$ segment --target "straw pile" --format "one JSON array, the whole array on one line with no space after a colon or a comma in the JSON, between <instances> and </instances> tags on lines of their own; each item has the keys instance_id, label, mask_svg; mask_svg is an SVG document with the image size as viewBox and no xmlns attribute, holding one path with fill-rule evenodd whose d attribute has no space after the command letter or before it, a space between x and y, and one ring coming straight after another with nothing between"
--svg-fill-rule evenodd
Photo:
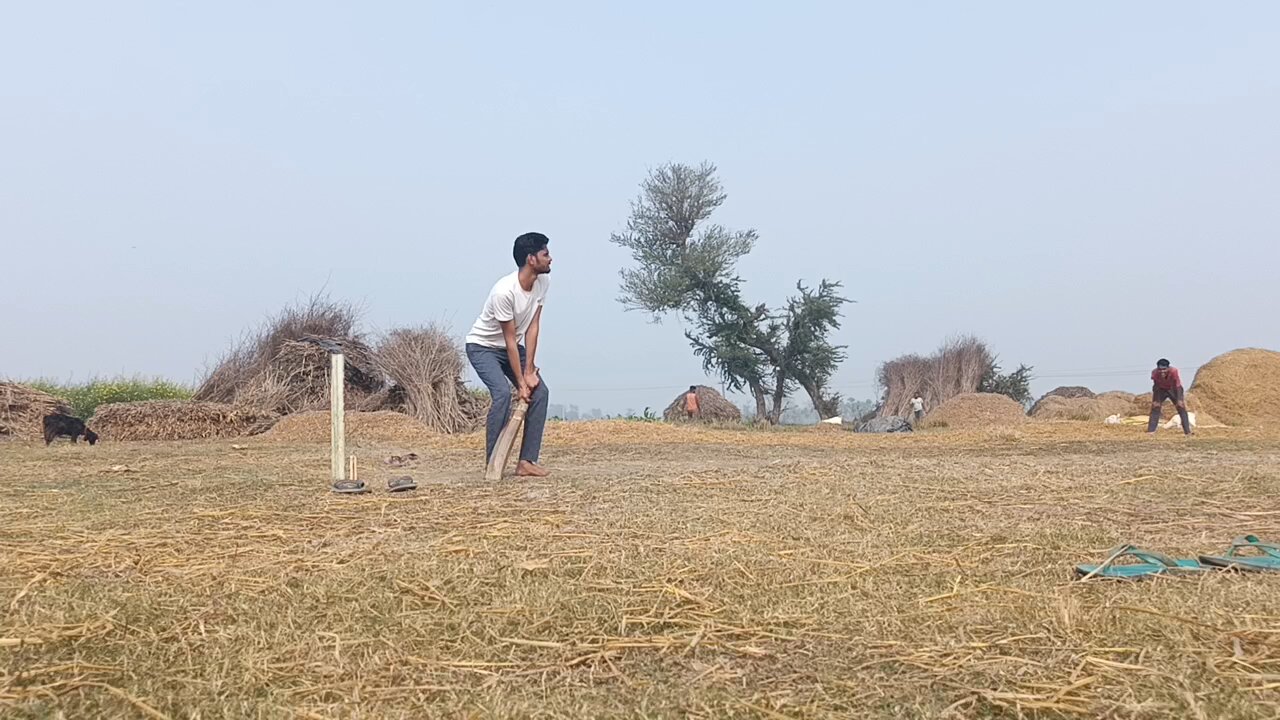
<instances>
[{"instance_id":1,"label":"straw pile","mask_svg":"<svg viewBox=\"0 0 1280 720\"><path fill-rule=\"evenodd\" d=\"M310 341L319 340L340 345L345 356L346 393L352 406L356 407L385 387L384 375L358 329L359 311L353 306L316 296L303 305L286 307L280 314L270 318L255 332L245 336L225 355L196 391L194 400L253 406L283 414L325 407L328 403L328 376L330 364L328 352Z\"/></svg>"},{"instance_id":2,"label":"straw pile","mask_svg":"<svg viewBox=\"0 0 1280 720\"><path fill-rule=\"evenodd\" d=\"M238 389L233 398L235 404L251 405L283 414L324 408L329 406L330 352L311 341L291 340L283 343L264 370ZM354 407L360 406L385 386L382 376L375 363L372 351L363 342L348 338L314 338L323 342L331 342L342 348L344 357L345 399Z\"/></svg>"},{"instance_id":3,"label":"straw pile","mask_svg":"<svg viewBox=\"0 0 1280 720\"><path fill-rule=\"evenodd\" d=\"M358 339L320 336L305 336L304 338L282 340L272 356L260 358L251 365L257 370L244 375L236 382L226 382L227 374L218 375L216 370L197 392L195 399L256 407L281 414L313 410L328 406L330 353L312 341L331 342L342 348L345 359L346 400L354 407L359 407L384 388L385 382L369 347Z\"/></svg>"},{"instance_id":4,"label":"straw pile","mask_svg":"<svg viewBox=\"0 0 1280 720\"><path fill-rule=\"evenodd\" d=\"M105 440L127 441L136 440L184 440L239 437L261 433L271 427L279 417L276 413L248 407L209 402L167 400L104 404L87 423Z\"/></svg>"},{"instance_id":5,"label":"straw pile","mask_svg":"<svg viewBox=\"0 0 1280 720\"><path fill-rule=\"evenodd\" d=\"M922 423L926 427L946 427L956 429L979 429L991 427L1017 425L1025 423L1028 419L1022 405L1004 395L991 393L969 393L955 396L928 414Z\"/></svg>"},{"instance_id":6,"label":"straw pile","mask_svg":"<svg viewBox=\"0 0 1280 720\"><path fill-rule=\"evenodd\" d=\"M1202 408L1229 426L1270 425L1280 424L1280 352L1252 348L1235 350L1216 357L1200 368L1189 391L1194 394Z\"/></svg>"},{"instance_id":7,"label":"straw pile","mask_svg":"<svg viewBox=\"0 0 1280 720\"><path fill-rule=\"evenodd\" d=\"M345 414L345 428L348 442L383 442L408 443L427 442L436 437L436 433L419 421L402 413L393 411L349 412ZM280 420L262 437L273 442L288 443L328 443L331 435L331 414L325 410L288 415Z\"/></svg>"},{"instance_id":8,"label":"straw pile","mask_svg":"<svg viewBox=\"0 0 1280 720\"><path fill-rule=\"evenodd\" d=\"M377 346L377 362L393 382L385 401L378 409L399 410L413 417L433 431L446 433L471 431L478 427L488 410L488 404L467 390L461 379L466 364L458 345L445 329L436 326L392 330Z\"/></svg>"},{"instance_id":9,"label":"straw pile","mask_svg":"<svg viewBox=\"0 0 1280 720\"><path fill-rule=\"evenodd\" d=\"M1037 400L1033 405L1028 414L1035 417L1043 402L1051 398L1073 399L1082 398L1092 399L1097 396L1090 389L1080 386L1060 386L1050 391Z\"/></svg>"},{"instance_id":10,"label":"straw pile","mask_svg":"<svg viewBox=\"0 0 1280 720\"><path fill-rule=\"evenodd\" d=\"M1123 393L1089 396L1070 397L1056 396L1051 395L1041 398L1031 410L1030 416L1038 420L1061 420L1099 422L1113 415L1127 415L1130 411L1133 397Z\"/></svg>"},{"instance_id":11,"label":"straw pile","mask_svg":"<svg viewBox=\"0 0 1280 720\"><path fill-rule=\"evenodd\" d=\"M259 328L240 339L220 360L197 390L195 399L203 401L232 402L243 388L247 387L252 379L266 371L285 343L307 337L340 338L354 338L359 317L357 309L350 305L334 302L323 296L314 296L305 304L287 307L277 315L271 317Z\"/></svg>"},{"instance_id":12,"label":"straw pile","mask_svg":"<svg viewBox=\"0 0 1280 720\"><path fill-rule=\"evenodd\" d=\"M435 432L470 432L482 424L490 406L487 398L471 393L461 381L465 365L460 348L444 329L434 326L393 330L372 350L358 328L359 312L355 307L317 296L304 304L286 309L235 345L199 387L194 399L258 408L283 415L328 409L330 356L317 342L338 345L345 356L345 402L347 410L368 412L395 411L410 415Z\"/></svg>"},{"instance_id":13,"label":"straw pile","mask_svg":"<svg viewBox=\"0 0 1280 720\"><path fill-rule=\"evenodd\" d=\"M700 384L695 390L699 403L699 412L695 422L718 422L741 423L741 412L739 408L727 400L717 390ZM685 407L686 391L679 394L665 410L663 414L664 421L672 422L689 422Z\"/></svg>"},{"instance_id":14,"label":"straw pile","mask_svg":"<svg viewBox=\"0 0 1280 720\"><path fill-rule=\"evenodd\" d=\"M1197 443L1081 423L892 436L612 421L551 424L564 449L547 454L553 478L484 483L480 435L440 435L413 469L387 468L372 451L361 451L360 475L376 492L359 498L329 494L328 453L318 445L201 443L99 444L91 454L25 446L3 449L0 467L0 715L16 718L611 718L967 718L1045 720L1274 719L1280 700L1277 576L1224 572L1138 583L1070 580L1075 563L1102 562L1113 545L1134 539L1177 557L1219 554L1237 533L1280 538L1280 429L1212 434ZM386 478L412 473L421 489L406 496L385 493Z\"/></svg>"},{"instance_id":15,"label":"straw pile","mask_svg":"<svg viewBox=\"0 0 1280 720\"><path fill-rule=\"evenodd\" d=\"M27 440L40 439L43 435L43 419L46 415L54 413L72 413L71 408L64 400L35 389L14 383L0 381L0 439L9 438Z\"/></svg>"}]
</instances>

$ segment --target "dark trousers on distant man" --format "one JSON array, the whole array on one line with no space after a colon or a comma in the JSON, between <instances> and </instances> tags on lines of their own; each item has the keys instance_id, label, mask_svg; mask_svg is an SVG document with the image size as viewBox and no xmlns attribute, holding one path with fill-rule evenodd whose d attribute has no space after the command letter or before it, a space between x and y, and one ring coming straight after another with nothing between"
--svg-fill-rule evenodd
<instances>
[{"instance_id":1,"label":"dark trousers on distant man","mask_svg":"<svg viewBox=\"0 0 1280 720\"><path fill-rule=\"evenodd\" d=\"M491 456L501 431L510 418L513 388L516 379L505 348L495 348L468 342L466 346L467 357L475 371L490 393L492 400L486 423L486 464ZM520 460L538 463L548 409L549 393L545 380L541 379L538 386L533 390L524 421ZM526 349L522 346L518 346L520 361L523 366L526 359Z\"/></svg>"},{"instance_id":2,"label":"dark trousers on distant man","mask_svg":"<svg viewBox=\"0 0 1280 720\"><path fill-rule=\"evenodd\" d=\"M1148 432L1155 433L1161 419L1163 403L1167 400L1173 401L1180 417L1181 423L1185 434L1191 434L1191 426L1185 403L1185 396L1182 388L1165 389L1153 386L1152 401L1152 407L1149 419Z\"/></svg>"}]
</instances>

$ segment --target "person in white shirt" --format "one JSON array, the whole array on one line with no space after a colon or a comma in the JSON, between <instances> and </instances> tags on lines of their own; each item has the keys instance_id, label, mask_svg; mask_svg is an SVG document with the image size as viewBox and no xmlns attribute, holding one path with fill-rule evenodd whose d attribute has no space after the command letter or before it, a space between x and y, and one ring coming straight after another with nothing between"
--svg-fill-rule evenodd
<instances>
[{"instance_id":1,"label":"person in white shirt","mask_svg":"<svg viewBox=\"0 0 1280 720\"><path fill-rule=\"evenodd\" d=\"M913 416L916 423L923 419L924 413L924 401L918 392L910 401L913 411Z\"/></svg>"},{"instance_id":2,"label":"person in white shirt","mask_svg":"<svg viewBox=\"0 0 1280 720\"><path fill-rule=\"evenodd\" d=\"M547 248L550 239L540 233L525 233L516 238L512 252L518 270L498 280L491 290L481 313L466 337L467 358L493 398L486 424L486 463L510 415L513 386L517 397L528 403L523 430L522 446L516 472L520 476L544 477L550 473L539 464L541 443L546 421L549 394L535 360L540 330L540 320L548 289L552 258Z\"/></svg>"}]
</instances>

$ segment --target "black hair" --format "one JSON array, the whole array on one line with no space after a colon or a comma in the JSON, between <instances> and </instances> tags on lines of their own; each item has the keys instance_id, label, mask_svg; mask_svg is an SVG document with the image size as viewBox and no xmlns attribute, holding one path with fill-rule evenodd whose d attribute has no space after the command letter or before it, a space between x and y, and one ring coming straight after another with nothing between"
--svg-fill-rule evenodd
<instances>
[{"instance_id":1,"label":"black hair","mask_svg":"<svg viewBox=\"0 0 1280 720\"><path fill-rule=\"evenodd\" d=\"M696 386L691 385L689 389L689 393L690 392L696 393Z\"/></svg>"},{"instance_id":2,"label":"black hair","mask_svg":"<svg viewBox=\"0 0 1280 720\"><path fill-rule=\"evenodd\" d=\"M1166 368L1171 365L1170 360L1162 358L1157 361L1157 368Z\"/></svg>"},{"instance_id":3,"label":"black hair","mask_svg":"<svg viewBox=\"0 0 1280 720\"><path fill-rule=\"evenodd\" d=\"M513 256L517 267L523 267L529 255L535 255L547 247L549 240L544 234L533 232L522 234L516 238L513 248Z\"/></svg>"}]
</instances>

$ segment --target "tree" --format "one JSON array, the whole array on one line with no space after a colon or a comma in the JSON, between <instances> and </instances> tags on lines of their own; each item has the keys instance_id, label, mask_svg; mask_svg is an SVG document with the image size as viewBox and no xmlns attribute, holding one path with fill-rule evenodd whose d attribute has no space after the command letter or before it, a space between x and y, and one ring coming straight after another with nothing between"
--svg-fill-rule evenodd
<instances>
[{"instance_id":1,"label":"tree","mask_svg":"<svg viewBox=\"0 0 1280 720\"><path fill-rule=\"evenodd\" d=\"M1004 394L1025 406L1029 405L1032 400L1030 386L1032 367L1021 363L1016 371L1006 374L1001 374L999 365L993 363L988 370L979 386L979 392Z\"/></svg>"},{"instance_id":2,"label":"tree","mask_svg":"<svg viewBox=\"0 0 1280 720\"><path fill-rule=\"evenodd\" d=\"M636 266L622 269L620 301L627 309L647 311L656 323L669 314L678 314L690 326L685 335L706 372L721 379L728 390L750 393L756 401L755 416L777 425L787 396L797 388L804 389L822 418L838 414L839 396L826 391L828 382L845 357L844 347L831 344L829 334L839 328L842 305L850 301L839 295L840 283L823 279L815 290L797 282L798 295L789 298L781 311L771 311L766 304L749 305L742 297L742 281L736 274L736 261L750 252L759 238L755 230L733 231L709 222L712 214L726 199L713 164L704 163L697 167L670 163L650 172L632 206L626 232L612 234L610 241L630 250Z\"/></svg>"},{"instance_id":3,"label":"tree","mask_svg":"<svg viewBox=\"0 0 1280 720\"><path fill-rule=\"evenodd\" d=\"M823 279L816 291L806 288L801 281L797 283L798 297L788 298L785 329L787 343L784 362L789 368L793 379L809 396L821 420L839 415L841 399L839 393L827 393L826 388L832 376L847 356L844 346L831 345L828 334L839 327L842 305L849 301L837 294L840 284Z\"/></svg>"},{"instance_id":4,"label":"tree","mask_svg":"<svg viewBox=\"0 0 1280 720\"><path fill-rule=\"evenodd\" d=\"M642 184L640 197L632 203L626 233L611 235L611 241L630 250L639 267L621 270L621 302L629 309L649 311L655 321L669 311L690 311L701 298L698 293L737 292L739 281L733 271L736 261L750 252L758 237L754 230L732 232L718 225L705 224L712 214L726 199L712 164L704 163L696 168L680 164L665 165L651 172Z\"/></svg>"}]
</instances>

